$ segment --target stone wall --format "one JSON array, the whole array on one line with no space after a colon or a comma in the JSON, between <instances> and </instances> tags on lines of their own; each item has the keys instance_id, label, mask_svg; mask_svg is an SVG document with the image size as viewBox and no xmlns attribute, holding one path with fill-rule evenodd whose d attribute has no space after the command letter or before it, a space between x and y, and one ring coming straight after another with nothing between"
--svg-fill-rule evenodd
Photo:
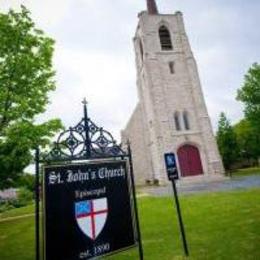
<instances>
[{"instance_id":1,"label":"stone wall","mask_svg":"<svg viewBox=\"0 0 260 260\"><path fill-rule=\"evenodd\" d=\"M125 129L121 133L122 143L125 144L129 139L131 145L133 164L134 172L137 183L142 184L146 182L150 178L149 175L152 174L151 163L149 158L149 154L147 150L147 147L145 143L145 133L142 114L141 106L140 102L136 107Z\"/></svg>"}]
</instances>

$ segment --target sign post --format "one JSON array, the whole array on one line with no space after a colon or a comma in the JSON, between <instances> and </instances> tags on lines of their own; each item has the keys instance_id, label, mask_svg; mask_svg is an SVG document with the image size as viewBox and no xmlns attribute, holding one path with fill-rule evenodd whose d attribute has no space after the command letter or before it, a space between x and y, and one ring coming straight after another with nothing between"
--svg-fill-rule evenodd
<instances>
[{"instance_id":1,"label":"sign post","mask_svg":"<svg viewBox=\"0 0 260 260\"><path fill-rule=\"evenodd\" d=\"M189 256L189 254L187 242L185 234L185 231L183 222L181 212L176 185L175 180L178 179L178 172L176 162L175 154L173 153L167 153L164 155L166 168L168 178L172 183L175 201L178 219L180 227L181 235L183 244L184 252L186 256Z\"/></svg>"},{"instance_id":2,"label":"sign post","mask_svg":"<svg viewBox=\"0 0 260 260\"><path fill-rule=\"evenodd\" d=\"M135 184L134 176L133 172L132 155L129 139L128 142L128 150L130 166L130 175L132 186L133 198L134 210L136 223L136 227L138 242L139 256L140 260L143 260L144 256L143 255L143 250L141 234L140 230L139 217L138 212L136 195Z\"/></svg>"},{"instance_id":3,"label":"sign post","mask_svg":"<svg viewBox=\"0 0 260 260\"><path fill-rule=\"evenodd\" d=\"M35 256L36 260L40 260L40 202L40 197L39 190L40 184L39 179L40 181L39 173L40 175L39 162L40 158L39 157L39 148L37 147L35 151L35 235L36 239L35 244Z\"/></svg>"}]
</instances>

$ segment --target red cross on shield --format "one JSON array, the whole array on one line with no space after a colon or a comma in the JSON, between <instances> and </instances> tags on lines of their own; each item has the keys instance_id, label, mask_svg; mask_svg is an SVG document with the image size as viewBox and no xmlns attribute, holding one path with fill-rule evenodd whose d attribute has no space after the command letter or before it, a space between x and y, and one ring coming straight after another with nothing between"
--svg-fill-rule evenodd
<instances>
[{"instance_id":1,"label":"red cross on shield","mask_svg":"<svg viewBox=\"0 0 260 260\"><path fill-rule=\"evenodd\" d=\"M95 199L82 201L78 202L75 203L75 216L79 227L84 234L93 240L95 240L101 232L103 229L107 219L108 209L107 202L107 198L98 198L100 199Z\"/></svg>"}]
</instances>

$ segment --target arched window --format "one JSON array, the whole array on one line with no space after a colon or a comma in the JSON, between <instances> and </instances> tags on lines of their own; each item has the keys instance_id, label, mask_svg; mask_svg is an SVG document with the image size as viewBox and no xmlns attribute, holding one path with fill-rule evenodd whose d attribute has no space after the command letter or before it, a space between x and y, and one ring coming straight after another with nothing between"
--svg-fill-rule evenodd
<instances>
[{"instance_id":1,"label":"arched window","mask_svg":"<svg viewBox=\"0 0 260 260\"><path fill-rule=\"evenodd\" d=\"M163 50L171 50L173 49L172 45L171 38L169 31L166 26L165 27L164 25L159 28L159 34L161 46L162 51Z\"/></svg>"},{"instance_id":2,"label":"arched window","mask_svg":"<svg viewBox=\"0 0 260 260\"><path fill-rule=\"evenodd\" d=\"M190 130L190 127L188 115L187 111L184 111L183 114L183 118L184 126L186 130Z\"/></svg>"},{"instance_id":3,"label":"arched window","mask_svg":"<svg viewBox=\"0 0 260 260\"><path fill-rule=\"evenodd\" d=\"M175 127L177 131L180 131L181 129L179 116L179 112L175 112L174 117Z\"/></svg>"}]
</instances>

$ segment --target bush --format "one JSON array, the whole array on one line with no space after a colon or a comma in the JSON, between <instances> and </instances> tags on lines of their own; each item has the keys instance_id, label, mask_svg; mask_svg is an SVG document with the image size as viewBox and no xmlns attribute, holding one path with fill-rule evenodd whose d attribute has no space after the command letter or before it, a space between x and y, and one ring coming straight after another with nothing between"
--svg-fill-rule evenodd
<instances>
[{"instance_id":1,"label":"bush","mask_svg":"<svg viewBox=\"0 0 260 260\"><path fill-rule=\"evenodd\" d=\"M35 176L27 173L20 175L15 184L15 188L16 187L18 188L23 187L33 192L35 188Z\"/></svg>"},{"instance_id":2,"label":"bush","mask_svg":"<svg viewBox=\"0 0 260 260\"><path fill-rule=\"evenodd\" d=\"M11 209L16 208L22 207L32 203L33 197L33 193L29 190L26 188L23 187L19 189L17 198L3 201L0 201L0 213L4 212Z\"/></svg>"},{"instance_id":3,"label":"bush","mask_svg":"<svg viewBox=\"0 0 260 260\"><path fill-rule=\"evenodd\" d=\"M2 213L6 211L14 208L15 207L8 202L10 201L0 201L0 213Z\"/></svg>"},{"instance_id":4,"label":"bush","mask_svg":"<svg viewBox=\"0 0 260 260\"><path fill-rule=\"evenodd\" d=\"M14 205L16 207L20 207L25 206L31 203L33 199L33 193L29 190L27 188L21 187L23 188L20 188L18 192L18 196L16 200L15 201L16 206Z\"/></svg>"}]
</instances>

